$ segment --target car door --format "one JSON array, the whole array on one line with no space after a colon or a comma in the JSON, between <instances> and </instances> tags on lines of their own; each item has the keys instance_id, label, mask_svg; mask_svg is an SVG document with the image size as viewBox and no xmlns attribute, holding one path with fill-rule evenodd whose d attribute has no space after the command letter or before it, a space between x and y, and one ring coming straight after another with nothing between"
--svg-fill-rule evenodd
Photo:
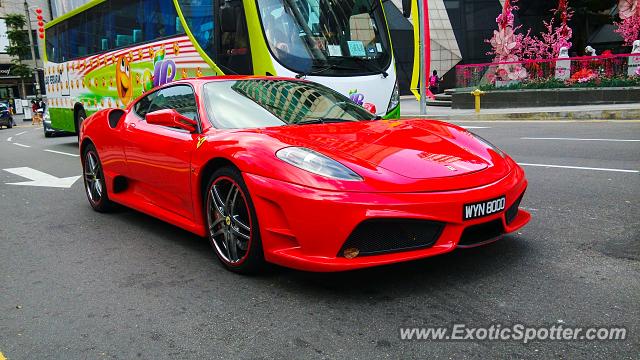
<instances>
[{"instance_id":1,"label":"car door","mask_svg":"<svg viewBox=\"0 0 640 360\"><path fill-rule=\"evenodd\" d=\"M146 201L185 218L193 219L193 206L191 196L191 181L190 170L192 153L196 147L198 134L181 129L147 123L145 115L151 112L164 109L174 109L183 115L199 121L195 95L192 87L188 85L177 85L164 88L148 95L134 105L134 110L127 120L125 153L127 161L127 176L132 182L134 191Z\"/></svg>"}]
</instances>

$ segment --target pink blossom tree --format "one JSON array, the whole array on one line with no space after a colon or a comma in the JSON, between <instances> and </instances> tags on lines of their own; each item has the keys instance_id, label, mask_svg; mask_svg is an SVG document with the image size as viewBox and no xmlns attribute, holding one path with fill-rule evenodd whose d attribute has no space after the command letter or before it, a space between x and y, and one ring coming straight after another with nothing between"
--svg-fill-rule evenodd
<instances>
[{"instance_id":1,"label":"pink blossom tree","mask_svg":"<svg viewBox=\"0 0 640 360\"><path fill-rule=\"evenodd\" d=\"M492 50L487 54L495 56L494 61L499 62L514 56L519 59L544 59L557 58L562 47L571 48L573 31L568 25L574 13L569 6L569 0L559 0L557 8L551 10L554 16L548 21L544 21L545 30L539 37L531 35L530 29L525 33L517 33L522 26L514 27L514 13L519 7L512 5L518 0L506 1L502 12L496 20L498 24L498 29L490 40L486 41L492 45Z\"/></svg>"},{"instance_id":2,"label":"pink blossom tree","mask_svg":"<svg viewBox=\"0 0 640 360\"><path fill-rule=\"evenodd\" d=\"M518 11L518 6L512 5L519 0L506 0L501 13L496 19L498 29L494 31L492 38L486 41L491 45L492 49L488 54L494 55L494 62L499 63L509 63L518 62L523 49L522 42L523 35L516 35L515 33L521 26L514 28L514 11ZM527 72L521 64L515 63L513 64L502 64L498 65L495 76L497 80L506 81L514 81L526 79L528 75Z\"/></svg>"},{"instance_id":3,"label":"pink blossom tree","mask_svg":"<svg viewBox=\"0 0 640 360\"><path fill-rule=\"evenodd\" d=\"M619 34L624 39L625 45L631 46L634 41L640 39L640 5L638 0L619 0L619 14L621 21L613 23L618 28L613 31Z\"/></svg>"},{"instance_id":4,"label":"pink blossom tree","mask_svg":"<svg viewBox=\"0 0 640 360\"><path fill-rule=\"evenodd\" d=\"M546 31L546 32L541 33L541 38L538 42L537 53L540 58L557 58L562 47L571 48L572 44L571 40L573 33L572 29L567 25L575 13L568 7L568 0L559 0L558 6L556 9L552 9L553 15L550 21L543 21ZM560 18L560 24L556 26L556 19Z\"/></svg>"}]
</instances>

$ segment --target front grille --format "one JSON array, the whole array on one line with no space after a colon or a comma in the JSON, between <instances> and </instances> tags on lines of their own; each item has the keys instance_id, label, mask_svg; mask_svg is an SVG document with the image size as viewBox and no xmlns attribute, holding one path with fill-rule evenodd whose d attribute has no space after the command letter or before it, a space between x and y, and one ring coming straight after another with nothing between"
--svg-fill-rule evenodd
<instances>
[{"instance_id":1,"label":"front grille","mask_svg":"<svg viewBox=\"0 0 640 360\"><path fill-rule=\"evenodd\" d=\"M359 250L359 255L370 255L426 248L433 246L439 237L444 227L444 223L432 221L417 220L409 219L375 219L373 220L366 220L358 225L341 248L337 256L343 256L344 249L355 248Z\"/></svg>"},{"instance_id":2,"label":"front grille","mask_svg":"<svg viewBox=\"0 0 640 360\"><path fill-rule=\"evenodd\" d=\"M505 214L505 219L507 224L510 224L515 218L518 212L519 206L521 202L524 195L524 193L520 195L520 196L512 206L508 208Z\"/></svg>"},{"instance_id":3,"label":"front grille","mask_svg":"<svg viewBox=\"0 0 640 360\"><path fill-rule=\"evenodd\" d=\"M504 234L504 229L501 218L489 222L471 226L465 229L457 246L473 246L500 236L500 235Z\"/></svg>"}]
</instances>

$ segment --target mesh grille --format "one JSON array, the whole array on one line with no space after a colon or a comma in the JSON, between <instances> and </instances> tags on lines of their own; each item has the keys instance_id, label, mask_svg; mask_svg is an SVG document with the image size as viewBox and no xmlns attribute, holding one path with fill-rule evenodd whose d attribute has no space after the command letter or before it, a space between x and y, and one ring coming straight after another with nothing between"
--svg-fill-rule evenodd
<instances>
[{"instance_id":1,"label":"mesh grille","mask_svg":"<svg viewBox=\"0 0 640 360\"><path fill-rule=\"evenodd\" d=\"M501 219L497 219L489 222L471 226L465 229L461 237L461 239L458 245L461 246L468 246L473 245L496 238L504 233L504 228Z\"/></svg>"},{"instance_id":2,"label":"mesh grille","mask_svg":"<svg viewBox=\"0 0 640 360\"><path fill-rule=\"evenodd\" d=\"M359 251L359 255L369 255L410 250L414 249L430 247L436 242L445 225L440 222L406 219L376 219L374 220L367 220L359 224L344 244L338 255L343 257L343 250L350 248L357 248Z\"/></svg>"}]
</instances>

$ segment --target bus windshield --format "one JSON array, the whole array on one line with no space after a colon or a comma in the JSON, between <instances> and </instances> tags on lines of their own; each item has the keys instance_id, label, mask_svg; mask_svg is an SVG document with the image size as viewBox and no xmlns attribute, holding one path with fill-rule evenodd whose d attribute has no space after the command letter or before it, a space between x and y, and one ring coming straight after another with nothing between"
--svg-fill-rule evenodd
<instances>
[{"instance_id":1,"label":"bus windshield","mask_svg":"<svg viewBox=\"0 0 640 360\"><path fill-rule=\"evenodd\" d=\"M326 76L346 74L373 74L389 67L391 58L387 29L380 0L266 0L258 2L264 33L271 52L280 64L292 71L304 74L314 74Z\"/></svg>"}]
</instances>

